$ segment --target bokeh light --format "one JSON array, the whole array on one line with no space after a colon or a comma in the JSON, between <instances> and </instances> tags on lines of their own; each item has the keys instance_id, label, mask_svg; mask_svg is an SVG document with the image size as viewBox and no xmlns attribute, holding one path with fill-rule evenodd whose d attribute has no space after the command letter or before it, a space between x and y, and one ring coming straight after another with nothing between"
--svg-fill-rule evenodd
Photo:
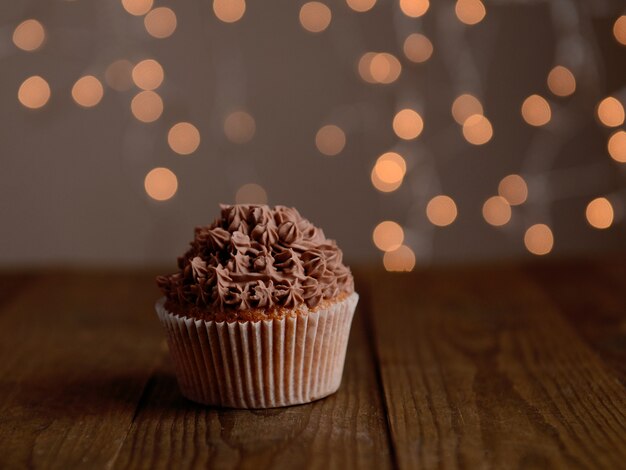
<instances>
[{"instance_id":1,"label":"bokeh light","mask_svg":"<svg viewBox=\"0 0 626 470\"><path fill-rule=\"evenodd\" d=\"M576 80L572 72L567 68L557 64L549 73L547 79L547 84L551 92L555 95L563 97L568 96L574 93L576 89Z\"/></svg>"},{"instance_id":2,"label":"bokeh light","mask_svg":"<svg viewBox=\"0 0 626 470\"><path fill-rule=\"evenodd\" d=\"M528 188L525 180L520 175L512 174L503 178L498 185L498 193L512 206L523 204L527 200L528 194Z\"/></svg>"},{"instance_id":3,"label":"bokeh light","mask_svg":"<svg viewBox=\"0 0 626 470\"><path fill-rule=\"evenodd\" d=\"M600 197L590 201L586 208L586 219L591 226L598 229L604 229L608 228L612 225L614 218L614 210L612 205L609 200L603 197Z\"/></svg>"},{"instance_id":4,"label":"bokeh light","mask_svg":"<svg viewBox=\"0 0 626 470\"><path fill-rule=\"evenodd\" d=\"M164 77L164 72L162 67L155 59L145 59L136 64L132 70L132 78L137 87L146 90L153 90L159 87L163 81Z\"/></svg>"},{"instance_id":5,"label":"bokeh light","mask_svg":"<svg viewBox=\"0 0 626 470\"><path fill-rule=\"evenodd\" d=\"M133 66L131 62L125 59L119 59L110 64L105 71L105 81L110 87L117 91L126 91L130 89L133 83L132 76L132 72Z\"/></svg>"},{"instance_id":6,"label":"bokeh light","mask_svg":"<svg viewBox=\"0 0 626 470\"><path fill-rule=\"evenodd\" d=\"M196 151L200 143L200 134L197 128L192 124L188 122L180 122L171 127L168 133L167 139L170 147L173 151L181 155L188 155Z\"/></svg>"},{"instance_id":7,"label":"bokeh light","mask_svg":"<svg viewBox=\"0 0 626 470\"><path fill-rule=\"evenodd\" d=\"M493 129L489 120L484 116L480 114L473 114L463 121L463 127L462 129L463 135L468 142L474 145L483 145L490 141L493 136Z\"/></svg>"},{"instance_id":8,"label":"bokeh light","mask_svg":"<svg viewBox=\"0 0 626 470\"><path fill-rule=\"evenodd\" d=\"M242 18L246 9L246 5L245 0L213 0L213 10L217 18L222 21L228 23L236 22Z\"/></svg>"},{"instance_id":9,"label":"bokeh light","mask_svg":"<svg viewBox=\"0 0 626 470\"><path fill-rule=\"evenodd\" d=\"M615 22L613 26L613 33L616 40L622 45L626 45L626 15L621 15Z\"/></svg>"},{"instance_id":10,"label":"bokeh light","mask_svg":"<svg viewBox=\"0 0 626 470\"><path fill-rule=\"evenodd\" d=\"M455 7L455 11L456 15L461 22L468 25L474 25L483 20L486 14L486 10L484 4L479 0L457 0Z\"/></svg>"},{"instance_id":11,"label":"bokeh light","mask_svg":"<svg viewBox=\"0 0 626 470\"><path fill-rule=\"evenodd\" d=\"M256 124L252 115L245 111L240 110L230 113L225 119L223 128L227 139L234 143L241 144L249 142L253 137L256 131Z\"/></svg>"},{"instance_id":12,"label":"bokeh light","mask_svg":"<svg viewBox=\"0 0 626 470\"><path fill-rule=\"evenodd\" d=\"M406 163L403 157L394 152L387 152L378 158L372 170L371 177L372 183L376 189L382 192L390 192L398 189L401 185L406 172Z\"/></svg>"},{"instance_id":13,"label":"bokeh light","mask_svg":"<svg viewBox=\"0 0 626 470\"><path fill-rule=\"evenodd\" d=\"M142 122L148 123L156 121L161 115L163 111L163 102L160 96L155 91L142 91L133 97L131 104L131 111L135 118Z\"/></svg>"},{"instance_id":14,"label":"bokeh light","mask_svg":"<svg viewBox=\"0 0 626 470\"><path fill-rule=\"evenodd\" d=\"M521 108L522 118L530 125L538 127L547 124L551 119L551 109L549 103L542 97L540 95L534 94L525 99Z\"/></svg>"},{"instance_id":15,"label":"bokeh light","mask_svg":"<svg viewBox=\"0 0 626 470\"><path fill-rule=\"evenodd\" d=\"M268 198L266 191L263 187L255 183L249 183L241 186L237 191L235 197L235 202L238 204L267 204Z\"/></svg>"},{"instance_id":16,"label":"bokeh light","mask_svg":"<svg viewBox=\"0 0 626 470\"><path fill-rule=\"evenodd\" d=\"M428 11L429 7L429 0L400 0L399 4L402 12L407 16L413 18L421 17Z\"/></svg>"},{"instance_id":17,"label":"bokeh light","mask_svg":"<svg viewBox=\"0 0 626 470\"><path fill-rule=\"evenodd\" d=\"M327 29L331 21L332 15L331 10L323 3L315 1L304 3L300 9L299 18L300 22L303 28L308 31L314 33L318 33Z\"/></svg>"},{"instance_id":18,"label":"bokeh light","mask_svg":"<svg viewBox=\"0 0 626 470\"><path fill-rule=\"evenodd\" d=\"M405 40L403 46L403 51L408 60L417 63L422 63L428 60L433 55L433 46L429 38L422 34L418 33L411 33Z\"/></svg>"},{"instance_id":19,"label":"bokeh light","mask_svg":"<svg viewBox=\"0 0 626 470\"><path fill-rule=\"evenodd\" d=\"M353 10L357 12L365 12L370 10L376 4L376 0L346 0L347 5Z\"/></svg>"},{"instance_id":20,"label":"bokeh light","mask_svg":"<svg viewBox=\"0 0 626 470\"><path fill-rule=\"evenodd\" d=\"M169 37L175 32L177 25L177 17L172 9L165 7L159 7L150 11L144 18L144 25L148 33L153 37L161 39Z\"/></svg>"},{"instance_id":21,"label":"bokeh light","mask_svg":"<svg viewBox=\"0 0 626 470\"><path fill-rule=\"evenodd\" d=\"M46 36L44 27L40 22L34 19L29 19L20 23L15 29L13 33L12 39L15 46L22 50L30 52L39 49L42 45Z\"/></svg>"},{"instance_id":22,"label":"bokeh light","mask_svg":"<svg viewBox=\"0 0 626 470\"><path fill-rule=\"evenodd\" d=\"M164 201L170 199L176 194L178 187L178 183L176 175L169 169L162 167L157 167L148 172L144 180L144 188L149 197L158 201Z\"/></svg>"},{"instance_id":23,"label":"bokeh light","mask_svg":"<svg viewBox=\"0 0 626 470\"><path fill-rule=\"evenodd\" d=\"M328 156L333 156L339 154L345 146L346 142L346 137L344 131L339 127L335 125L326 125L320 128L316 134L315 141L316 146L321 153Z\"/></svg>"},{"instance_id":24,"label":"bokeh light","mask_svg":"<svg viewBox=\"0 0 626 470\"><path fill-rule=\"evenodd\" d=\"M509 222L511 218L511 207L505 198L500 196L493 196L488 198L483 205L482 212L485 221L491 225L496 226L502 226Z\"/></svg>"},{"instance_id":25,"label":"bokeh light","mask_svg":"<svg viewBox=\"0 0 626 470\"><path fill-rule=\"evenodd\" d=\"M626 131L619 130L614 133L610 137L607 144L609 155L616 161L622 163L626 163Z\"/></svg>"},{"instance_id":26,"label":"bokeh light","mask_svg":"<svg viewBox=\"0 0 626 470\"><path fill-rule=\"evenodd\" d=\"M402 67L398 59L390 53L376 53L371 59L369 66L369 73L375 83L386 84L390 84L397 80L401 72Z\"/></svg>"},{"instance_id":27,"label":"bokeh light","mask_svg":"<svg viewBox=\"0 0 626 470\"><path fill-rule=\"evenodd\" d=\"M471 94L462 94L455 99L452 105L452 110L451 110L453 117L458 124L463 125L467 118L473 115L483 115L483 107L479 100Z\"/></svg>"},{"instance_id":28,"label":"bokeh light","mask_svg":"<svg viewBox=\"0 0 626 470\"><path fill-rule=\"evenodd\" d=\"M365 82L370 83L376 83L376 81L371 74L370 69L372 59L376 56L376 52L367 52L360 57L358 64L358 72L360 76Z\"/></svg>"},{"instance_id":29,"label":"bokeh light","mask_svg":"<svg viewBox=\"0 0 626 470\"><path fill-rule=\"evenodd\" d=\"M625 115L624 109L620 101L613 97L607 97L600 102L597 108L597 114L598 118L602 124L608 127L616 127L621 125L624 123Z\"/></svg>"},{"instance_id":30,"label":"bokeh light","mask_svg":"<svg viewBox=\"0 0 626 470\"><path fill-rule=\"evenodd\" d=\"M77 104L84 107L92 107L97 105L102 99L104 91L101 82L95 77L91 75L87 75L82 77L76 81L71 90L72 97Z\"/></svg>"},{"instance_id":31,"label":"bokeh light","mask_svg":"<svg viewBox=\"0 0 626 470\"><path fill-rule=\"evenodd\" d=\"M432 198L428 203L426 209L426 213L427 217L432 224L442 227L447 226L453 223L457 216L457 207L453 199L446 195L439 195Z\"/></svg>"},{"instance_id":32,"label":"bokeh light","mask_svg":"<svg viewBox=\"0 0 626 470\"><path fill-rule=\"evenodd\" d=\"M22 105L28 108L35 109L43 107L49 100L51 93L50 88L46 80L39 76L31 76L25 80L20 86L18 90L18 99Z\"/></svg>"},{"instance_id":33,"label":"bokeh light","mask_svg":"<svg viewBox=\"0 0 626 470\"><path fill-rule=\"evenodd\" d=\"M122 0L121 3L125 10L130 14L135 16L139 16L144 15L149 12L153 5L153 0Z\"/></svg>"},{"instance_id":34,"label":"bokeh light","mask_svg":"<svg viewBox=\"0 0 626 470\"><path fill-rule=\"evenodd\" d=\"M406 140L411 140L417 138L422 132L424 125L423 121L419 113L411 109L403 109L396 114L392 123L395 134L400 138Z\"/></svg>"},{"instance_id":35,"label":"bokeh light","mask_svg":"<svg viewBox=\"0 0 626 470\"><path fill-rule=\"evenodd\" d=\"M404 232L401 226L397 223L393 221L383 221L376 226L373 232L372 238L374 243L377 248L383 251L388 251L395 250L400 247L404 240Z\"/></svg>"},{"instance_id":36,"label":"bokeh light","mask_svg":"<svg viewBox=\"0 0 626 470\"><path fill-rule=\"evenodd\" d=\"M402 245L395 250L385 252L383 259L384 268L388 271L397 272L408 272L414 269L416 261L415 255L412 249L406 245Z\"/></svg>"},{"instance_id":37,"label":"bokeh light","mask_svg":"<svg viewBox=\"0 0 626 470\"><path fill-rule=\"evenodd\" d=\"M553 247L554 241L553 235L551 230L546 224L535 224L527 229L524 236L524 244L529 252L536 255L545 255L551 252Z\"/></svg>"}]
</instances>

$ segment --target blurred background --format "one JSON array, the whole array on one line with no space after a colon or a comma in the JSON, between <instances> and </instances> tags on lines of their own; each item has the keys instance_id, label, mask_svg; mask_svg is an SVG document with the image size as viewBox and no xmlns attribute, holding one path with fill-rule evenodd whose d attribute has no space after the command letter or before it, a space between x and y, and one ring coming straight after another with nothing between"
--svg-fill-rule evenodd
<instances>
[{"instance_id":1,"label":"blurred background","mask_svg":"<svg viewBox=\"0 0 626 470\"><path fill-rule=\"evenodd\" d=\"M623 0L336 0L332 1L158 0L22 0L0 4L0 266L85 265L172 265L193 236L193 227L211 222L218 213L218 203L261 202L294 206L339 242L350 262L375 263L390 270L409 270L425 264L547 256L607 255L625 251L626 151L624 112L626 101L626 14Z\"/></svg>"}]
</instances>

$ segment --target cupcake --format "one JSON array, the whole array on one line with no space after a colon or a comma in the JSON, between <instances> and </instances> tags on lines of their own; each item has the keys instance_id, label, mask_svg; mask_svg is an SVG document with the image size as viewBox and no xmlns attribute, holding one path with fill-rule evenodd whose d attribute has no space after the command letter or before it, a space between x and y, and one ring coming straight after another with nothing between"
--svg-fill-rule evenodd
<instances>
[{"instance_id":1,"label":"cupcake","mask_svg":"<svg viewBox=\"0 0 626 470\"><path fill-rule=\"evenodd\" d=\"M169 348L182 394L189 399L203 404L237 408L267 408L307 403L334 393L340 385L351 322L358 299L350 270L342 262L342 253L334 240L327 239L322 231L300 215L296 209L283 206L269 207L265 205L221 205L221 216L210 225L196 228L194 238L188 251L178 259L178 273L157 277L157 282L164 295L156 304L157 313L166 331Z\"/></svg>"}]
</instances>

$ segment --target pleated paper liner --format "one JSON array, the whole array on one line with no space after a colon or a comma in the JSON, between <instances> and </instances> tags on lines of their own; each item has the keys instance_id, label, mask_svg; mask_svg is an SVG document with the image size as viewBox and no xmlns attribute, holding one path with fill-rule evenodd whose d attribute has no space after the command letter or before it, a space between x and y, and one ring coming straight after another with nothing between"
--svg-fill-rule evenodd
<instances>
[{"instance_id":1,"label":"pleated paper liner","mask_svg":"<svg viewBox=\"0 0 626 470\"><path fill-rule=\"evenodd\" d=\"M158 315L167 332L167 338L178 381L182 394L189 399L203 404L236 408L268 408L307 403L334 393L340 386L351 322L358 300L358 294L354 293L325 309L278 320L235 322L219 322L199 320L174 315L164 308L165 298L160 299L156 305Z\"/></svg>"}]
</instances>

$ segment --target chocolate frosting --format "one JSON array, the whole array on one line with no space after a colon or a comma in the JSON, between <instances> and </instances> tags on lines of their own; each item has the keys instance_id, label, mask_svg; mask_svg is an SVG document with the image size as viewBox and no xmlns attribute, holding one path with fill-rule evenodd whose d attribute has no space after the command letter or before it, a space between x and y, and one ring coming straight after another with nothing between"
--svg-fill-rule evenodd
<instances>
[{"instance_id":1,"label":"chocolate frosting","mask_svg":"<svg viewBox=\"0 0 626 470\"><path fill-rule=\"evenodd\" d=\"M296 209L283 206L270 207L265 205L221 205L221 216L210 225L195 228L195 236L190 248L178 261L179 271L173 274L158 277L157 282L167 299L180 305L191 305L207 311L239 311L253 308L270 309L274 307L295 308L304 304L310 308L317 306L323 299L332 299L342 294L351 294L354 290L353 278L349 269L342 262L342 253L334 240L327 239L322 231L300 215Z\"/></svg>"}]
</instances>

